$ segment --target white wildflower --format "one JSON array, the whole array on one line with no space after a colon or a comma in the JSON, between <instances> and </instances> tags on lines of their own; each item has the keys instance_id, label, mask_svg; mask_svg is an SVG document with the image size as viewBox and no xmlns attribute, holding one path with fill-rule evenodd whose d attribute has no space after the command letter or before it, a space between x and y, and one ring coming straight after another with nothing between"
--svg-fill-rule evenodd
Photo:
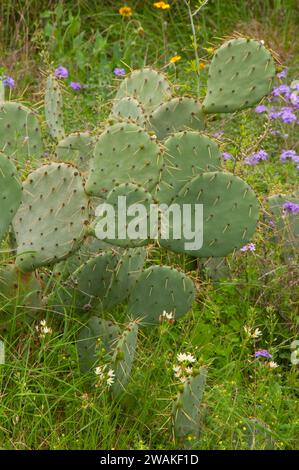
<instances>
[{"instance_id":1,"label":"white wildflower","mask_svg":"<svg viewBox=\"0 0 299 470\"><path fill-rule=\"evenodd\" d=\"M254 339L257 339L262 336L262 333L260 329L258 328L257 328L254 330L250 327L246 325L245 324L244 329L245 333L249 336Z\"/></svg>"},{"instance_id":2,"label":"white wildflower","mask_svg":"<svg viewBox=\"0 0 299 470\"><path fill-rule=\"evenodd\" d=\"M175 315L171 312L167 312L164 310L162 314L161 314L159 318L160 322L164 321L164 320L168 322L169 323L173 323L175 319L174 316Z\"/></svg>"},{"instance_id":3,"label":"white wildflower","mask_svg":"<svg viewBox=\"0 0 299 470\"><path fill-rule=\"evenodd\" d=\"M192 363L196 362L196 360L194 356L190 353L181 353L177 354L177 359L179 363L186 362Z\"/></svg>"},{"instance_id":4,"label":"white wildflower","mask_svg":"<svg viewBox=\"0 0 299 470\"><path fill-rule=\"evenodd\" d=\"M275 368L279 367L277 363L273 361L270 361L269 364L270 369L271 368Z\"/></svg>"}]
</instances>

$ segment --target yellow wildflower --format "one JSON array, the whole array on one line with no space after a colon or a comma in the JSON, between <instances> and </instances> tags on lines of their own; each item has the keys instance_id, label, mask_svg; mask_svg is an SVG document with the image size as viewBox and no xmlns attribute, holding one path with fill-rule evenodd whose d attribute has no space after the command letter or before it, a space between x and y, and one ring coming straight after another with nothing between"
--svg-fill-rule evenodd
<instances>
[{"instance_id":1,"label":"yellow wildflower","mask_svg":"<svg viewBox=\"0 0 299 470\"><path fill-rule=\"evenodd\" d=\"M156 8L159 9L166 10L170 8L170 4L167 3L163 1L159 1L161 2L156 2L152 5Z\"/></svg>"},{"instance_id":2,"label":"yellow wildflower","mask_svg":"<svg viewBox=\"0 0 299 470\"><path fill-rule=\"evenodd\" d=\"M199 68L202 70L205 69L206 65L204 62L202 62L199 64Z\"/></svg>"},{"instance_id":3,"label":"yellow wildflower","mask_svg":"<svg viewBox=\"0 0 299 470\"><path fill-rule=\"evenodd\" d=\"M119 8L119 14L120 14L125 17L129 17L132 16L133 12L132 8L127 6L126 6Z\"/></svg>"},{"instance_id":4,"label":"yellow wildflower","mask_svg":"<svg viewBox=\"0 0 299 470\"><path fill-rule=\"evenodd\" d=\"M176 55L174 56L170 59L170 63L175 63L181 60L181 56L180 55Z\"/></svg>"}]
</instances>

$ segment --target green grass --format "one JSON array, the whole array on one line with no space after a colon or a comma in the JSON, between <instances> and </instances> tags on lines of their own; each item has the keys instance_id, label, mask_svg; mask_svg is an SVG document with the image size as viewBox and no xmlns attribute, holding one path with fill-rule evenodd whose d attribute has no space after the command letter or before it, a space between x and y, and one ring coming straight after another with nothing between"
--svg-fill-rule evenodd
<instances>
[{"instance_id":1,"label":"green grass","mask_svg":"<svg viewBox=\"0 0 299 470\"><path fill-rule=\"evenodd\" d=\"M112 401L107 391L90 386L90 377L80 375L76 347L76 337L86 319L69 308L62 315L48 310L35 313L34 317L26 315L23 306L13 299L1 299L0 337L6 344L6 364L0 367L0 449L178 449L171 432L171 408L177 392L172 370L178 352L192 352L209 370L202 408L202 428L199 440L189 444L196 449L298 449L299 426L298 415L298 369L290 361L290 343L298 337L296 276L298 272L295 260L283 260L283 246L273 239L262 216L255 238L256 252L235 254L228 257L229 277L214 283L195 267L195 262L154 249L149 254L149 263L184 266L195 279L198 287L198 297L192 311L177 323L141 331L133 372L126 394L118 401ZM149 63L162 68L172 55L180 53L183 59L176 66L164 68L178 88L178 93L195 93L196 77L192 70L193 52L186 12L177 0L168 14L164 39L161 33L161 15L150 7L152 2L127 2L137 12L132 21L121 20L114 2L65 2L64 10L48 10L48 2L19 2L11 0L2 2L3 27L0 40L5 70L17 80L15 95L35 104L37 111L41 108L43 81L40 71L61 64L69 67L72 78L86 84L82 93L77 95L66 88L64 92L66 128L68 132L80 129L95 129L107 116L117 82L111 73L114 67L124 64L133 68ZM291 134L286 141L270 134L267 121L250 110L234 116L209 122L208 133L212 135L219 130L226 130L219 142L223 150L230 151L236 158L236 164L227 161L224 166L244 178L256 191L265 212L267 196L281 192L290 193L296 188L298 177L295 165L279 163L279 155L282 148L296 148L299 134L286 125L283 130ZM205 49L220 42L220 38L240 29L252 32L252 19L257 20L266 42L270 43L273 28L279 34L282 60L287 60L292 78L299 78L299 48L293 44L298 12L295 1L250 2L214 0L196 20L202 60L210 61L210 57ZM246 166L241 162L247 154L262 147L269 152L270 160L255 167ZM255 349L270 349L279 367L273 370L253 357ZM53 332L41 340L35 327L45 317ZM259 340L248 339L244 330L245 325L261 329L262 336ZM106 314L122 324L125 318L125 307ZM203 95L207 75L205 70L202 74L202 91ZM17 34L13 25L19 25ZM140 35L140 26L146 34ZM293 57L286 59L291 50Z\"/></svg>"}]
</instances>

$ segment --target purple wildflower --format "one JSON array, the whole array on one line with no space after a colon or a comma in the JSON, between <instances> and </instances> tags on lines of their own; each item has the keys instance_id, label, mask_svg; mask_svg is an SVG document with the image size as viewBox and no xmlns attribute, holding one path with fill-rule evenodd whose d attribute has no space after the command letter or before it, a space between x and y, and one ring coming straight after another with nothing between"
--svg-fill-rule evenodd
<instances>
[{"instance_id":1,"label":"purple wildflower","mask_svg":"<svg viewBox=\"0 0 299 470\"><path fill-rule=\"evenodd\" d=\"M5 87L13 88L15 85L15 80L11 77L8 76L4 78L2 82Z\"/></svg>"},{"instance_id":2,"label":"purple wildflower","mask_svg":"<svg viewBox=\"0 0 299 470\"><path fill-rule=\"evenodd\" d=\"M257 164L261 161L263 161L267 160L268 156L267 152L263 150L261 150L259 151L254 153L248 157L245 158L244 161L247 164L253 166Z\"/></svg>"},{"instance_id":3,"label":"purple wildflower","mask_svg":"<svg viewBox=\"0 0 299 470\"><path fill-rule=\"evenodd\" d=\"M81 84L78 82L72 82L71 81L70 86L74 91L80 91L82 88Z\"/></svg>"},{"instance_id":4,"label":"purple wildflower","mask_svg":"<svg viewBox=\"0 0 299 470\"><path fill-rule=\"evenodd\" d=\"M286 108L283 108L280 115L281 119L284 123L293 123L297 119L295 114L294 114L292 109L288 107L284 107Z\"/></svg>"},{"instance_id":5,"label":"purple wildflower","mask_svg":"<svg viewBox=\"0 0 299 470\"><path fill-rule=\"evenodd\" d=\"M270 109L269 118L272 119L276 119L280 117L281 115L281 111L276 111L276 109L277 108L273 107Z\"/></svg>"},{"instance_id":6,"label":"purple wildflower","mask_svg":"<svg viewBox=\"0 0 299 470\"><path fill-rule=\"evenodd\" d=\"M283 208L287 213L296 215L299 214L299 204L293 203L295 202L287 201L288 202L284 203Z\"/></svg>"},{"instance_id":7,"label":"purple wildflower","mask_svg":"<svg viewBox=\"0 0 299 470\"><path fill-rule=\"evenodd\" d=\"M273 88L272 93L273 96L278 97L284 95L288 95L290 92L290 87L287 85L283 84Z\"/></svg>"},{"instance_id":8,"label":"purple wildflower","mask_svg":"<svg viewBox=\"0 0 299 470\"><path fill-rule=\"evenodd\" d=\"M299 104L299 94L295 91L296 92L292 92L290 96L290 100L293 105L293 106L297 107Z\"/></svg>"},{"instance_id":9,"label":"purple wildflower","mask_svg":"<svg viewBox=\"0 0 299 470\"><path fill-rule=\"evenodd\" d=\"M286 78L287 74L287 69L282 70L279 74L278 72L277 76L278 78L283 79L281 78Z\"/></svg>"},{"instance_id":10,"label":"purple wildflower","mask_svg":"<svg viewBox=\"0 0 299 470\"><path fill-rule=\"evenodd\" d=\"M258 105L255 109L255 112L258 113L262 113L267 112L268 108L264 105L260 104L262 105Z\"/></svg>"},{"instance_id":11,"label":"purple wildflower","mask_svg":"<svg viewBox=\"0 0 299 470\"><path fill-rule=\"evenodd\" d=\"M299 81L294 81L291 85L291 89L296 90L298 90L299 92Z\"/></svg>"},{"instance_id":12,"label":"purple wildflower","mask_svg":"<svg viewBox=\"0 0 299 470\"><path fill-rule=\"evenodd\" d=\"M225 161L232 159L233 159L233 156L231 154L227 152L223 152L222 155L222 156Z\"/></svg>"},{"instance_id":13,"label":"purple wildflower","mask_svg":"<svg viewBox=\"0 0 299 470\"><path fill-rule=\"evenodd\" d=\"M224 133L224 131L216 131L213 135L214 138L220 138Z\"/></svg>"},{"instance_id":14,"label":"purple wildflower","mask_svg":"<svg viewBox=\"0 0 299 470\"><path fill-rule=\"evenodd\" d=\"M269 352L268 350L263 349L255 351L255 357L262 357L271 358L273 357Z\"/></svg>"},{"instance_id":15,"label":"purple wildflower","mask_svg":"<svg viewBox=\"0 0 299 470\"><path fill-rule=\"evenodd\" d=\"M295 150L282 150L281 156L280 157L281 161L285 162L288 158L289 159L293 160L294 163L298 163L299 156L297 154Z\"/></svg>"},{"instance_id":16,"label":"purple wildflower","mask_svg":"<svg viewBox=\"0 0 299 470\"><path fill-rule=\"evenodd\" d=\"M126 73L124 69L125 68L120 68L116 67L114 70L114 74L117 76L124 76Z\"/></svg>"},{"instance_id":17,"label":"purple wildflower","mask_svg":"<svg viewBox=\"0 0 299 470\"><path fill-rule=\"evenodd\" d=\"M68 69L62 66L59 66L55 71L54 73L55 77L60 79L67 78L68 78L69 74Z\"/></svg>"},{"instance_id":18,"label":"purple wildflower","mask_svg":"<svg viewBox=\"0 0 299 470\"><path fill-rule=\"evenodd\" d=\"M255 251L256 249L256 245L254 243L250 243L246 245L241 248L240 251L244 252L249 251Z\"/></svg>"}]
</instances>

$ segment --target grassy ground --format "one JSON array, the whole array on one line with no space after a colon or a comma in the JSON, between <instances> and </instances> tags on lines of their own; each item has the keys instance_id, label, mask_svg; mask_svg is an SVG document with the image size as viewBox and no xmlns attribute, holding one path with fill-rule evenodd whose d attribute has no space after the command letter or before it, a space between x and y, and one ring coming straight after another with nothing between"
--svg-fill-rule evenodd
<instances>
[{"instance_id":1,"label":"grassy ground","mask_svg":"<svg viewBox=\"0 0 299 470\"><path fill-rule=\"evenodd\" d=\"M199 440L189 444L197 449L295 449L298 445L298 370L290 361L290 343L298 337L296 259L291 247L290 259L283 259L283 246L274 239L262 214L254 241L257 251L234 254L228 258L229 272L225 278L214 282L191 264L187 268L198 284L198 297L192 311L178 323L142 331L132 377L127 392L120 402L111 401L106 391L90 388L89 378L79 374L75 338L85 319L68 310L61 316L42 311L34 322L24 321L24 308L12 299L1 302L0 335L6 346L6 364L0 367L0 449L160 449L177 448L171 432L170 413L177 389L172 370L178 352L192 352L209 370L202 411L202 430ZM43 71L60 64L67 66L73 79L86 85L81 93L75 94L66 87L64 95L67 131L96 128L108 114L110 100L117 84L112 72L115 66L124 66L127 70L149 64L162 68L177 85L177 93L196 94L196 78L191 36L182 2L173 2L168 13L154 12L150 2L130 2L135 14L129 21L122 19L111 2L73 2L51 10L46 2L38 2L40 15L35 14L34 1L27 2L20 15L19 2L2 1L1 45L4 71L15 78L17 85L12 96L32 102L37 110L42 107ZM291 163L281 164L279 157L282 148L298 148L298 131L295 126L273 124L250 110L232 117L210 120L207 131L210 136L223 129L226 134L217 137L222 149L233 154L237 161L224 162L224 167L245 179L256 191L266 213L266 197L273 194L293 192L298 180L296 166ZM195 19L201 60L208 63L211 57L207 49L220 43L222 38L238 32L261 39L278 54L280 63L289 67L288 81L299 76L299 50L294 38L298 34L296 2L267 1L257 2L215 0ZM148 253L149 263L183 265L187 261L153 249ZM254 167L244 165L244 156L262 148L270 154L269 160ZM254 359L255 349L268 349L279 366L273 369ZM35 325L45 317L54 331L43 339L39 338ZM262 330L260 339L249 338L244 331L244 325ZM125 313L124 307L106 315L122 323ZM183 59L175 66L168 66L169 57L179 53ZM271 129L290 134L287 139L271 134ZM200 73L203 95L207 72Z\"/></svg>"}]
</instances>

